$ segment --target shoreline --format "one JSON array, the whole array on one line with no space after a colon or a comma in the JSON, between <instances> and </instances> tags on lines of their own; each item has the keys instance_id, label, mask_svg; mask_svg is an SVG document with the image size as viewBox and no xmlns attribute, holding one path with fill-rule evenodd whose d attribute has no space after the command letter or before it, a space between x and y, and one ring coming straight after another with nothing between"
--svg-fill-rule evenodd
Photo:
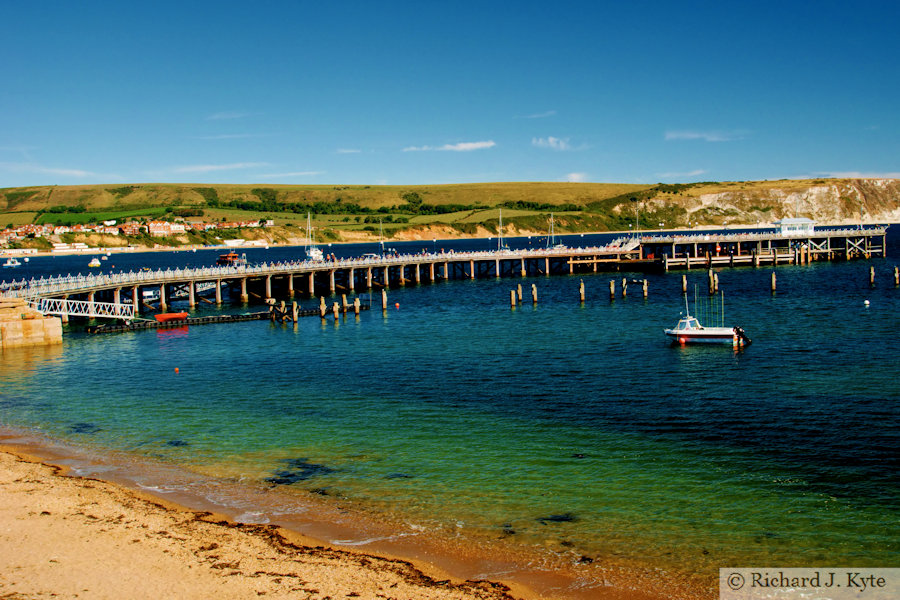
<instances>
[{"instance_id":1,"label":"shoreline","mask_svg":"<svg viewBox=\"0 0 900 600\"><path fill-rule=\"evenodd\" d=\"M230 246L225 244L213 245L205 245L189 244L181 246L148 247L140 246L89 247L86 249L44 250L33 248L20 248L16 249L0 248L0 256L48 257L99 254L129 254L151 252L190 252L196 250L224 250L259 249L271 247L302 247L305 243L283 243L275 241L248 239L248 245ZM702 225L660 229L651 228L641 229L636 233L666 233L680 231L723 231L743 229L773 229L775 225L769 224L732 224L728 226ZM366 236L361 238L317 243L321 246L360 244L376 244L380 241L374 236ZM592 231L559 233L557 237L585 235L632 235L632 230L619 231ZM456 236L432 238L437 241L450 241L482 239L487 240L493 239L493 235L467 235L461 234ZM412 235L407 238L390 238L384 243L428 242L431 236ZM548 232L529 232L525 230L506 236L510 238L547 236ZM837 221L817 224L824 227L857 226L859 221ZM870 221L862 225L892 225L897 223L885 221Z\"/></svg>"},{"instance_id":2,"label":"shoreline","mask_svg":"<svg viewBox=\"0 0 900 600\"><path fill-rule=\"evenodd\" d=\"M140 482L117 469L115 462L87 464L97 458L70 454L67 449L41 440L32 435L16 436L15 430L0 430L0 465L11 455L54 473L36 480L47 486L48 493L56 494L59 480L94 486L104 498L125 496L157 507L172 519L202 523L213 520L215 525L255 538L286 540L303 557L313 551L349 555L353 561L365 563L356 575L367 580L372 577L370 560L380 565L382 560L405 565L402 570L416 573L413 579L422 587L408 597L425 598L470 598L535 600L545 598L573 599L604 598L611 600L656 600L713 598L713 590L701 584L696 576L688 577L651 568L630 568L615 564L571 564L571 557L556 564L537 564L524 548L517 554L489 539L450 538L434 533L402 531L403 523L377 519L379 515L366 515L331 499L303 498L308 510L290 518L262 514L266 511L240 511L183 493L172 493L161 486ZM31 511L24 526L26 533L31 525L41 527L47 516ZM191 543L203 545L186 534L179 536L181 553ZM422 590L433 590L433 585L458 595L427 595ZM139 511L128 518L139 523L146 516ZM140 556L128 560L142 563L155 557ZM334 597L343 597L352 592L366 594L356 588ZM0 509L0 525L4 525L6 511ZM64 525L69 528L74 516L69 516ZM84 492L79 488L74 491L79 498ZM165 473L155 475L165 481ZM105 527L117 529L107 521ZM5 590L0 576L0 591Z\"/></svg>"}]
</instances>

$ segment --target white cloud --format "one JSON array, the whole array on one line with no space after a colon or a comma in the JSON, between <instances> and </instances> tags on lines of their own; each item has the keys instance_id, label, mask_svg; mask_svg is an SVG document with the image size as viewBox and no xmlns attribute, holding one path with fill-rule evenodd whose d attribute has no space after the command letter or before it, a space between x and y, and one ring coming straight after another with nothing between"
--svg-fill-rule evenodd
<instances>
[{"instance_id":1,"label":"white cloud","mask_svg":"<svg viewBox=\"0 0 900 600\"><path fill-rule=\"evenodd\" d=\"M217 140L240 139L255 138L264 136L257 134L220 134L218 135L200 136L196 139L207 140Z\"/></svg>"},{"instance_id":2,"label":"white cloud","mask_svg":"<svg viewBox=\"0 0 900 600\"><path fill-rule=\"evenodd\" d=\"M588 179L588 174L583 172L573 172L565 175L565 181L570 182L584 182Z\"/></svg>"},{"instance_id":3,"label":"white cloud","mask_svg":"<svg viewBox=\"0 0 900 600\"><path fill-rule=\"evenodd\" d=\"M177 167L171 170L177 173L201 173L252 168L268 166L270 164L263 162L247 162L243 163L237 163L214 165L193 165Z\"/></svg>"},{"instance_id":4,"label":"white cloud","mask_svg":"<svg viewBox=\"0 0 900 600\"><path fill-rule=\"evenodd\" d=\"M658 173L657 176L659 177L666 178L693 177L705 174L708 171L704 169L695 169L695 170L684 172L674 172Z\"/></svg>"},{"instance_id":5,"label":"white cloud","mask_svg":"<svg viewBox=\"0 0 900 600\"><path fill-rule=\"evenodd\" d=\"M556 138L552 136L548 136L547 138L532 138L532 145L541 148L547 148L559 151L572 150L572 147L569 143L569 139Z\"/></svg>"},{"instance_id":6,"label":"white cloud","mask_svg":"<svg viewBox=\"0 0 900 600\"><path fill-rule=\"evenodd\" d=\"M484 149L493 147L497 144L490 139L489 141L469 142L462 142L454 144L447 144L437 147L430 146L410 147L403 148L403 152L426 151L448 151L463 152Z\"/></svg>"},{"instance_id":7,"label":"white cloud","mask_svg":"<svg viewBox=\"0 0 900 600\"><path fill-rule=\"evenodd\" d=\"M708 142L722 142L740 140L746 135L746 132L740 130L730 131L712 130L708 131L686 130L675 130L665 132L665 140L669 141L676 140L702 140Z\"/></svg>"},{"instance_id":8,"label":"white cloud","mask_svg":"<svg viewBox=\"0 0 900 600\"><path fill-rule=\"evenodd\" d=\"M521 118L530 119L537 119L548 118L556 115L558 111L554 110L549 110L544 112L527 115Z\"/></svg>"},{"instance_id":9,"label":"white cloud","mask_svg":"<svg viewBox=\"0 0 900 600\"><path fill-rule=\"evenodd\" d=\"M95 173L79 169L47 167L31 163L5 163L0 163L0 168L8 171L22 173L33 173L71 177L84 178L98 176Z\"/></svg>"},{"instance_id":10,"label":"white cloud","mask_svg":"<svg viewBox=\"0 0 900 600\"><path fill-rule=\"evenodd\" d=\"M260 177L271 178L285 178L298 177L315 176L324 174L324 171L299 171L295 172L267 174L260 175Z\"/></svg>"},{"instance_id":11,"label":"white cloud","mask_svg":"<svg viewBox=\"0 0 900 600\"><path fill-rule=\"evenodd\" d=\"M206 117L206 120L228 120L244 118L245 117L250 116L254 113L234 111L223 111L221 112L215 113Z\"/></svg>"},{"instance_id":12,"label":"white cloud","mask_svg":"<svg viewBox=\"0 0 900 600\"><path fill-rule=\"evenodd\" d=\"M341 148L336 151L339 154L352 154L359 153L362 151L358 149L351 149Z\"/></svg>"}]
</instances>

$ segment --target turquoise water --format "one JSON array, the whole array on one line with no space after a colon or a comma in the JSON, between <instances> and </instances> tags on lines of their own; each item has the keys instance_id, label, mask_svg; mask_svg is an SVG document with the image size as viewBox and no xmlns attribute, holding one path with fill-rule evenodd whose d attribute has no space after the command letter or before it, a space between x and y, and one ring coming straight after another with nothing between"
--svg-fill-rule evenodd
<instances>
[{"instance_id":1,"label":"turquoise water","mask_svg":"<svg viewBox=\"0 0 900 600\"><path fill-rule=\"evenodd\" d=\"M462 281L391 290L389 311L372 310L336 321L306 318L296 326L251 322L101 336L69 332L61 351L6 351L0 380L0 424L37 431L78 445L170 462L209 476L325 494L435 528L460 528L497 534L515 545L562 541L586 556L620 558L687 570L739 564L792 564L891 565L900 559L898 536L900 417L897 375L900 322L900 289L894 288L888 260L778 268L778 293L769 293L770 269L724 269L719 272L728 325L741 325L755 342L746 349L668 346L661 330L675 323L683 307L679 273L650 276L650 298L608 299L608 280L638 274ZM538 285L540 303L509 309L509 289ZM690 284L704 285L706 273L691 271ZM878 286L868 288L870 265L878 269ZM589 301L578 303L578 283L584 280Z\"/></svg>"}]
</instances>

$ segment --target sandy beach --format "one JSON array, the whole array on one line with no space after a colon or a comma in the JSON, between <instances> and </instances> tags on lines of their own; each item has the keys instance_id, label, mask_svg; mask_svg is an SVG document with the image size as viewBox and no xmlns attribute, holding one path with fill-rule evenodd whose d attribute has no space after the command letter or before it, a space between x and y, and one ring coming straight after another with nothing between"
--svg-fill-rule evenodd
<instances>
[{"instance_id":1,"label":"sandy beach","mask_svg":"<svg viewBox=\"0 0 900 600\"><path fill-rule=\"evenodd\" d=\"M498 583L453 581L431 568L428 574L410 562L327 548L274 526L239 524L210 513L191 511L100 480L68 476L60 469L2 449L0 457L0 597L11 599L38 598L249 598L254 597L323 599L327 598L489 599L529 598L527 590L513 592L506 586Z\"/></svg>"}]
</instances>

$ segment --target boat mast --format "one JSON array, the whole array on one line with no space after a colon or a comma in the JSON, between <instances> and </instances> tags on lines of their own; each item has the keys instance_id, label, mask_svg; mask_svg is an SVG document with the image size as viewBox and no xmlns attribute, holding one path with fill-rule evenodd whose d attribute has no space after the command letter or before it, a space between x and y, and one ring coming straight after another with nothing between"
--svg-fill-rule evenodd
<instances>
[{"instance_id":1,"label":"boat mast","mask_svg":"<svg viewBox=\"0 0 900 600\"><path fill-rule=\"evenodd\" d=\"M502 248L502 209L500 209L499 212L499 217L498 238L498 250L499 252Z\"/></svg>"}]
</instances>

